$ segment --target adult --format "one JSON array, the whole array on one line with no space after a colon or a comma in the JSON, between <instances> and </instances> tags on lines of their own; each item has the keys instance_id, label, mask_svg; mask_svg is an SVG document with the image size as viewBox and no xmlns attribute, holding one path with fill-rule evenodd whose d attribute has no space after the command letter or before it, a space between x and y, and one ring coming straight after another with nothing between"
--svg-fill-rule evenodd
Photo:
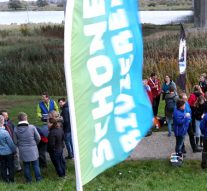
<instances>
[{"instance_id":1,"label":"adult","mask_svg":"<svg viewBox=\"0 0 207 191\"><path fill-rule=\"evenodd\" d=\"M8 132L8 131L5 130L4 125L4 118L1 114L0 116L0 158L1 170L1 174L3 181L8 182L14 182L14 153L16 150L16 148L13 142L11 137Z\"/></svg>"},{"instance_id":2,"label":"adult","mask_svg":"<svg viewBox=\"0 0 207 191\"><path fill-rule=\"evenodd\" d=\"M62 111L61 110L61 115L63 119L63 124L64 138L66 147L68 152L68 157L67 155L66 159L70 159L74 158L73 147L71 133L71 127L69 113L69 109L68 102L66 102L65 98L61 98L57 100L59 101L58 102L60 107Z\"/></svg>"},{"instance_id":3,"label":"adult","mask_svg":"<svg viewBox=\"0 0 207 191\"><path fill-rule=\"evenodd\" d=\"M167 75L165 77L164 83L162 85L162 91L163 97L162 98L164 101L166 94L170 93L170 87L171 85L174 89L174 91L177 95L176 89L176 85L171 78Z\"/></svg>"},{"instance_id":4,"label":"adult","mask_svg":"<svg viewBox=\"0 0 207 191\"><path fill-rule=\"evenodd\" d=\"M187 133L188 132L190 144L192 149L194 153L197 152L201 152L201 149L197 147L197 146L195 142L194 136L194 132L192 124L192 120L189 125L188 129ZM192 111L190 106L188 102L188 98L186 94L187 93L181 93L179 96L179 98L185 102L185 113L190 113L191 115L191 121L192 119ZM183 143L183 153L186 153L185 146Z\"/></svg>"},{"instance_id":5,"label":"adult","mask_svg":"<svg viewBox=\"0 0 207 191\"><path fill-rule=\"evenodd\" d=\"M152 103L153 113L155 118L157 117L159 104L160 100L160 96L161 92L160 82L158 78L157 77L156 73L151 73L150 77L148 81L148 85L150 86L152 94L153 99Z\"/></svg>"},{"instance_id":6,"label":"adult","mask_svg":"<svg viewBox=\"0 0 207 191\"><path fill-rule=\"evenodd\" d=\"M58 106L54 100L50 99L50 97L48 93L47 92L43 92L42 95L42 100L38 103L37 108L37 117L41 119L41 121L46 123L47 121L49 112L54 111L54 110L58 112Z\"/></svg>"},{"instance_id":7,"label":"adult","mask_svg":"<svg viewBox=\"0 0 207 191\"><path fill-rule=\"evenodd\" d=\"M200 75L199 84L199 85L204 93L207 92L207 87L206 74L204 73Z\"/></svg>"},{"instance_id":8,"label":"adult","mask_svg":"<svg viewBox=\"0 0 207 191\"><path fill-rule=\"evenodd\" d=\"M191 124L194 132L195 132L195 105L197 98L201 95L203 95L203 93L199 85L195 85L193 88L193 91L190 95L188 99L188 102L190 106L192 114L192 120Z\"/></svg>"},{"instance_id":9,"label":"adult","mask_svg":"<svg viewBox=\"0 0 207 191\"><path fill-rule=\"evenodd\" d=\"M61 127L60 118L57 112L55 111L53 111L49 113L48 118L49 116L48 121L49 132L48 139L48 151L52 162L54 166L59 177L64 177L65 175L65 171L66 165L65 160L63 156L64 140L64 133L62 128Z\"/></svg>"},{"instance_id":10,"label":"adult","mask_svg":"<svg viewBox=\"0 0 207 191\"><path fill-rule=\"evenodd\" d=\"M202 157L201 168L205 169L206 167L207 169L207 109L205 106L205 110L204 112L205 114L201 121L200 126L201 131L204 136L203 142L203 146Z\"/></svg>"},{"instance_id":11,"label":"adult","mask_svg":"<svg viewBox=\"0 0 207 191\"><path fill-rule=\"evenodd\" d=\"M14 127L15 127L13 123L9 118L8 112L5 110L1 110L0 114L4 117L4 126L5 128L8 132L12 139L13 140ZM17 172L21 172L22 169L20 164L19 153L18 147L16 147L16 151L14 155L14 159L15 169Z\"/></svg>"},{"instance_id":12,"label":"adult","mask_svg":"<svg viewBox=\"0 0 207 191\"><path fill-rule=\"evenodd\" d=\"M0 114L4 117L4 126L5 128L8 132L13 139L13 135L14 127L15 127L13 123L9 118L8 112L5 110L1 110Z\"/></svg>"},{"instance_id":13,"label":"adult","mask_svg":"<svg viewBox=\"0 0 207 191\"><path fill-rule=\"evenodd\" d=\"M178 97L176 93L175 92L174 86L170 86L169 91L169 92L170 93L166 94L165 99L165 114L168 127L168 137L172 136L171 135L172 128L173 118L173 113L174 109L176 106L176 102L178 99Z\"/></svg>"},{"instance_id":14,"label":"adult","mask_svg":"<svg viewBox=\"0 0 207 191\"><path fill-rule=\"evenodd\" d=\"M40 167L42 168L46 168L47 166L46 154L47 150L47 145L48 141L47 136L48 133L47 132L48 131L47 122L49 112L53 111L57 111L58 113L58 106L54 100L49 98L51 97L49 95L47 92L43 92L42 95L42 100L38 103L37 108L37 116L43 123L42 127L38 128L39 132L41 136L41 140L39 144L38 145L39 155L39 159ZM46 133L42 133L42 132L46 132Z\"/></svg>"},{"instance_id":15,"label":"adult","mask_svg":"<svg viewBox=\"0 0 207 191\"><path fill-rule=\"evenodd\" d=\"M14 141L17 146L18 146L20 154L20 157L23 162L24 170L24 174L26 181L27 182L31 182L32 178L30 170L30 165L32 165L34 172L36 180L36 181L40 181L42 179L39 166L39 160L38 162L39 155L37 145L38 144L40 140L40 136L35 126L28 123L27 114L22 112L20 112L18 116L18 120L19 120L17 127L15 127L14 132Z\"/></svg>"}]
</instances>

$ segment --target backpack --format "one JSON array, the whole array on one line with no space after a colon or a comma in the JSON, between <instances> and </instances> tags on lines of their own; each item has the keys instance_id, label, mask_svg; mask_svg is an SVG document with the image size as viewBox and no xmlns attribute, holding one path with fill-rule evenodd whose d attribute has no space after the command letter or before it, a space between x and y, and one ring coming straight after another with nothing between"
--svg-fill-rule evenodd
<instances>
[{"instance_id":1,"label":"backpack","mask_svg":"<svg viewBox=\"0 0 207 191\"><path fill-rule=\"evenodd\" d=\"M175 95L171 98L166 99L166 110L170 112L173 112L176 104L175 97L177 96Z\"/></svg>"}]
</instances>

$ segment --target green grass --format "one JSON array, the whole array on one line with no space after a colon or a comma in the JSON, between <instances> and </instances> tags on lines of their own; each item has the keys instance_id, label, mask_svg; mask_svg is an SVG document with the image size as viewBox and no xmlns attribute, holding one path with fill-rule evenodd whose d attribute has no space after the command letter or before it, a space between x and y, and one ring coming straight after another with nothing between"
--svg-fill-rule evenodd
<instances>
[{"instance_id":1,"label":"green grass","mask_svg":"<svg viewBox=\"0 0 207 191\"><path fill-rule=\"evenodd\" d=\"M173 191L192 190L206 191L207 187L206 181L207 177L207 172L200 169L200 161L192 161L186 160L181 168L171 167L168 160L153 160L147 161L141 160L139 161L125 161L118 165L107 170L98 176L86 185L84 187L84 191L147 191L151 190L156 191ZM44 180L38 183L26 184L22 173L15 174L15 184L7 184L0 182L0 191L16 191L20 190L31 191L52 191L50 190L59 191L75 191L75 177L73 161L67 161L67 177L63 179L57 177L55 170L50 162L47 169L42 170L42 173ZM0 109L7 109L10 117L15 123L17 122L16 117L19 111L26 112L29 116L29 122L36 125L37 124L36 113L36 106L41 96L0 96ZM163 116L164 107L164 103L162 100L159 109L159 114ZM57 100L58 96L53 98Z\"/></svg>"}]
</instances>

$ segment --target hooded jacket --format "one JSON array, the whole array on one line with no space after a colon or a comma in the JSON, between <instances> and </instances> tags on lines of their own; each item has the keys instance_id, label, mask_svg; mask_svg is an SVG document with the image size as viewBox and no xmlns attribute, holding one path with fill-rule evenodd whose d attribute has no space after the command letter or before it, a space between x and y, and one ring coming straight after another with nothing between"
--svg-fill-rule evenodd
<instances>
[{"instance_id":1,"label":"hooded jacket","mask_svg":"<svg viewBox=\"0 0 207 191\"><path fill-rule=\"evenodd\" d=\"M27 121L23 121L18 123L17 127L15 127L14 132L14 143L18 146L21 160L25 162L29 162L37 160L39 156L37 145L38 144L40 140L40 136L35 126L31 125L29 125Z\"/></svg>"},{"instance_id":2,"label":"hooded jacket","mask_svg":"<svg viewBox=\"0 0 207 191\"><path fill-rule=\"evenodd\" d=\"M192 117L186 117L186 114L184 110L182 110L175 108L173 114L174 130L175 136L185 136L187 132L191 118Z\"/></svg>"}]
</instances>

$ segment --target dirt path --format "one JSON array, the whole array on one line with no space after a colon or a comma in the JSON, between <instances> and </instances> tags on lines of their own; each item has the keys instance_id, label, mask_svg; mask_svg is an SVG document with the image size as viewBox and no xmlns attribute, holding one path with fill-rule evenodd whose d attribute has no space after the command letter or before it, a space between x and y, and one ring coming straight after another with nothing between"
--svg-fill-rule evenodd
<instances>
[{"instance_id":1,"label":"dirt path","mask_svg":"<svg viewBox=\"0 0 207 191\"><path fill-rule=\"evenodd\" d=\"M165 159L169 158L170 154L175 151L175 137L173 136L169 137L167 136L167 132L152 132L154 133L150 136L144 138L138 145L132 153L130 157L129 156L129 160L152 159ZM190 146L188 134L187 136L186 134L185 143L187 153L185 159L196 159L201 160L201 152L197 153L193 153L191 148Z\"/></svg>"}]
</instances>

